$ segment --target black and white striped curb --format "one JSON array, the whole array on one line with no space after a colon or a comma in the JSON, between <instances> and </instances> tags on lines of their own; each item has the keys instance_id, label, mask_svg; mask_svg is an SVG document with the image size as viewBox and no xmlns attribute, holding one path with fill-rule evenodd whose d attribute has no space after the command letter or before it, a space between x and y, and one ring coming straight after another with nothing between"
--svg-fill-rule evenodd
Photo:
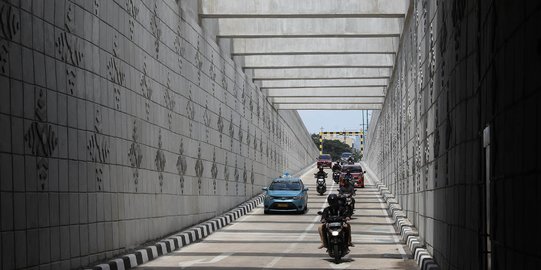
<instances>
[{"instance_id":1,"label":"black and white striped curb","mask_svg":"<svg viewBox=\"0 0 541 270\"><path fill-rule=\"evenodd\" d=\"M418 232L412 223L408 220L406 215L402 210L402 208L393 195L384 184L375 184L388 207L387 208L387 212L393 219L397 228L400 230L401 240L406 243L414 255L414 258L421 270L439 270L440 268L419 238Z\"/></svg>"},{"instance_id":2,"label":"black and white striped curb","mask_svg":"<svg viewBox=\"0 0 541 270\"><path fill-rule=\"evenodd\" d=\"M147 246L130 253L109 261L107 263L99 264L91 268L86 268L86 270L121 270L130 269L145 263L165 254L169 253L206 237L212 233L224 227L240 217L247 214L263 201L264 194L261 194L240 205L234 209L218 217L211 219L170 236L157 242L153 245Z\"/></svg>"}]
</instances>

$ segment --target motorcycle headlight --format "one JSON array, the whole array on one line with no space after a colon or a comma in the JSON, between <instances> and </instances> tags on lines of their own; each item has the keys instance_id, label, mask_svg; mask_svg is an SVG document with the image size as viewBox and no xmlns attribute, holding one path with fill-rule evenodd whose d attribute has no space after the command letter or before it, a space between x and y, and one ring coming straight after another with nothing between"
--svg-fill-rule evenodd
<instances>
[{"instance_id":1,"label":"motorcycle headlight","mask_svg":"<svg viewBox=\"0 0 541 270\"><path fill-rule=\"evenodd\" d=\"M339 231L332 231L331 235L332 233L332 236L338 236L339 235Z\"/></svg>"}]
</instances>

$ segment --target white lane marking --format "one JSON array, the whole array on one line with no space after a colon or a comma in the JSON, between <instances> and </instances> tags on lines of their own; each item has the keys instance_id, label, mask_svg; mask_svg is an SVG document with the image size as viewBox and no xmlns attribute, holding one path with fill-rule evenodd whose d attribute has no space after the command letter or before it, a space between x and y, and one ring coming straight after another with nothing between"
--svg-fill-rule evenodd
<instances>
[{"instance_id":1,"label":"white lane marking","mask_svg":"<svg viewBox=\"0 0 541 270\"><path fill-rule=\"evenodd\" d=\"M350 265L349 261L348 263L339 263L341 264L330 263L328 264L332 267L330 268L337 269L345 269L350 266Z\"/></svg>"},{"instance_id":2,"label":"white lane marking","mask_svg":"<svg viewBox=\"0 0 541 270\"><path fill-rule=\"evenodd\" d=\"M215 257L209 261L205 261L204 259L200 259L183 262L181 262L177 265L180 266L182 268L184 268L192 266L196 264L213 264L218 262L234 254L235 253L229 252L227 253L223 253Z\"/></svg>"},{"instance_id":3,"label":"white lane marking","mask_svg":"<svg viewBox=\"0 0 541 270\"><path fill-rule=\"evenodd\" d=\"M286 254L290 252L297 246L298 242L299 242L305 238L309 231L311 231L315 224L320 218L318 214L311 222L311 224L306 227L302 234L298 236L296 240L297 242L290 244L288 248L282 254ZM264 268L271 268L283 258L283 256L276 256L272 261L267 264ZM321 211L325 208L326 204L326 199L322 204L322 205L319 211ZM331 190L330 194L334 188L335 182L334 184L334 180L332 183ZM303 179L305 175L311 172L311 170L301 176Z\"/></svg>"}]
</instances>

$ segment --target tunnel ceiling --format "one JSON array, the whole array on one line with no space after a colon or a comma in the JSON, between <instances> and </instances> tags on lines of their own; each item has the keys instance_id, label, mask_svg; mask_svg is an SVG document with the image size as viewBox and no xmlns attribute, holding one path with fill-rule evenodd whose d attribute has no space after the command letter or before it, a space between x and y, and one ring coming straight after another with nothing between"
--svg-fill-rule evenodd
<instances>
[{"instance_id":1,"label":"tunnel ceiling","mask_svg":"<svg viewBox=\"0 0 541 270\"><path fill-rule=\"evenodd\" d=\"M217 23L216 38L221 39L226 38L231 39L231 47L232 56L243 56L243 68L253 74L254 81L258 82L270 101L278 109L315 110L329 109L340 110L380 109L384 101L385 91L391 75L409 1L388 0L221 0L201 0L200 17L204 23Z\"/></svg>"}]
</instances>

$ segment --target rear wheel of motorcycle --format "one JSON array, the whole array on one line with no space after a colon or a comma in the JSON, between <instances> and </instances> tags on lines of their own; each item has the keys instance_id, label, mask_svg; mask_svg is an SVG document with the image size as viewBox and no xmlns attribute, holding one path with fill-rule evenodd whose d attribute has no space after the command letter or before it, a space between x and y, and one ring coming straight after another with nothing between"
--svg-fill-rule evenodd
<instances>
[{"instance_id":1,"label":"rear wheel of motorcycle","mask_svg":"<svg viewBox=\"0 0 541 270\"><path fill-rule=\"evenodd\" d=\"M334 252L333 256L334 254L335 263L340 263L341 256L339 255L341 255L339 251L339 245L337 244L335 244L333 248L334 248L333 252Z\"/></svg>"}]
</instances>

